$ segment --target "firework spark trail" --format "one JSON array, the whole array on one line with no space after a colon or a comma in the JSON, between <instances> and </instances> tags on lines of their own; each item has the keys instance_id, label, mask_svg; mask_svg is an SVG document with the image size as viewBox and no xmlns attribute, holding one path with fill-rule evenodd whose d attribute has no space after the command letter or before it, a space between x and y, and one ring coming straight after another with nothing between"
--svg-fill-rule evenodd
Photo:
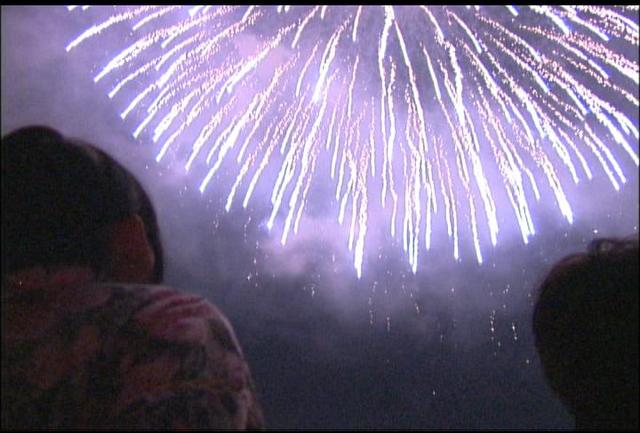
<instances>
[{"instance_id":1,"label":"firework spark trail","mask_svg":"<svg viewBox=\"0 0 640 433\"><path fill-rule=\"evenodd\" d=\"M318 102L320 95L322 89L328 72L336 53L336 49L341 35L344 30L344 24L335 32L327 44L325 51L323 55L320 67L319 76L313 95L313 102Z\"/></svg>"},{"instance_id":2,"label":"firework spark trail","mask_svg":"<svg viewBox=\"0 0 640 433\"><path fill-rule=\"evenodd\" d=\"M101 32L117 23L130 19L150 9L152 7L146 6L130 11L125 12L111 17L99 25L93 25L70 43L66 47L66 51L68 52L86 40L101 33ZM74 9L70 9L71 12Z\"/></svg>"},{"instance_id":3,"label":"firework spark trail","mask_svg":"<svg viewBox=\"0 0 640 433\"><path fill-rule=\"evenodd\" d=\"M475 105L478 112L484 120L481 124L485 132L485 136L489 142L492 148L501 173L502 173L509 199L513 207L516 211L516 217L518 221L524 243L528 243L528 236L533 234L533 226L526 200L523 199L525 195L522 181L521 164L519 160L517 165L513 154L508 144L508 140L496 117L487 112L483 107L488 106L487 102L481 92L480 94L483 102L475 101ZM496 146L488 127L492 126L495 133L500 147Z\"/></svg>"},{"instance_id":4,"label":"firework spark trail","mask_svg":"<svg viewBox=\"0 0 640 433\"><path fill-rule=\"evenodd\" d=\"M376 173L375 154L376 156L375 147L375 102L373 98L371 100L371 123L369 131L369 145L370 149L369 160L369 165L371 169L371 177L374 178Z\"/></svg>"},{"instance_id":5,"label":"firework spark trail","mask_svg":"<svg viewBox=\"0 0 640 433\"><path fill-rule=\"evenodd\" d=\"M354 43L357 42L357 33L358 25L360 17L362 10L362 6L359 6L356 15L353 26L352 36L352 40Z\"/></svg>"},{"instance_id":6,"label":"firework spark trail","mask_svg":"<svg viewBox=\"0 0 640 433\"><path fill-rule=\"evenodd\" d=\"M417 122L412 122L419 134L419 142L420 150L417 152L413 152L412 156L416 156L419 160L419 174L423 184L428 192L434 189L433 181L427 166L427 159L429 152L429 147L426 132L426 122L424 116L421 99L416 80L416 76L407 50L403 35L397 22L395 22L395 27L401 49L404 62L408 70L409 82L411 89L411 101L407 100L407 104L410 114L417 113ZM434 195L428 194L427 199L427 213L438 210ZM416 263L413 270L415 274L417 267L417 247L413 257ZM415 236L414 245L418 244L417 238L419 231L418 229ZM414 191L414 197L419 197L419 190ZM427 226L426 237L430 237L430 231ZM420 207L418 198L415 202L415 206ZM417 224L419 225L419 211ZM407 136L407 144L410 140Z\"/></svg>"},{"instance_id":7,"label":"firework spark trail","mask_svg":"<svg viewBox=\"0 0 640 433\"><path fill-rule=\"evenodd\" d=\"M293 214L292 212L296 205L296 202L302 186L304 178L308 180L307 174L315 164L315 156L312 157L313 151L313 147L319 127L324 117L328 100L327 95L329 89L335 76L335 74L328 79L322 100L323 100L320 110L311 128L310 133L304 141L302 157L302 164L296 185L289 201L289 205L290 211L286 220L281 242L285 244L287 237ZM304 207L304 196L307 194L303 194L302 202L300 209ZM308 184L304 191L308 191Z\"/></svg>"},{"instance_id":8,"label":"firework spark trail","mask_svg":"<svg viewBox=\"0 0 640 433\"><path fill-rule=\"evenodd\" d=\"M246 160L242 166L236 179L227 198L225 208L228 212L231 207L236 193L238 188L242 182L244 178L249 172L250 167L254 164L256 159L258 155L256 151L246 159ZM257 146L257 150L261 151L264 146L264 140ZM272 122L267 128L266 132L269 133L273 126ZM243 204L243 208L247 206Z\"/></svg>"},{"instance_id":9,"label":"firework spark trail","mask_svg":"<svg viewBox=\"0 0 640 433\"><path fill-rule=\"evenodd\" d=\"M297 82L296 89L296 94L295 92L296 97L299 97L302 84L306 72L314 58L316 53L319 46L319 44L317 43L308 59L304 65L300 74L300 76Z\"/></svg>"},{"instance_id":10,"label":"firework spark trail","mask_svg":"<svg viewBox=\"0 0 640 433\"><path fill-rule=\"evenodd\" d=\"M385 7L384 25L378 48L378 67L380 75L381 89L380 106L381 132L383 141L387 138L386 131L386 125L385 114L386 116L385 104L388 99L387 93L386 78L384 63L384 59L389 35L389 29L392 23L392 14L389 12L393 9L389 7ZM382 205L384 208L386 201L387 188L388 154L388 149L389 147L388 142L383 145L384 153L384 160L382 170Z\"/></svg>"},{"instance_id":11,"label":"firework spark trail","mask_svg":"<svg viewBox=\"0 0 640 433\"><path fill-rule=\"evenodd\" d=\"M545 120L540 118L541 111L524 89L517 84L516 80L501 67L493 56L489 54L488 57L495 68L501 72L510 87L524 104L527 110L530 114L538 131L541 136L546 137L549 130L542 122ZM542 167L553 190L554 194L563 214L570 223L573 218L571 210L553 167L545 152L537 152L533 155L540 157L538 161ZM521 114L519 118L523 123L523 125L528 125ZM558 152L557 142L551 146ZM563 161L571 167L570 161L565 159Z\"/></svg>"},{"instance_id":12,"label":"firework spark trail","mask_svg":"<svg viewBox=\"0 0 640 433\"><path fill-rule=\"evenodd\" d=\"M395 144L396 128L396 114L394 110L394 104L391 91L395 83L396 71L396 67L395 63L391 63L390 80L386 92L387 99L386 104L389 109L389 134L386 143L384 144L385 160L387 171L387 181L383 187L388 186L393 202L391 222L391 236L395 237L396 222L397 214L397 207L398 197L394 187L393 166L393 152ZM384 198L382 204L384 208ZM384 168L383 169L383 173L385 173Z\"/></svg>"},{"instance_id":13,"label":"firework spark trail","mask_svg":"<svg viewBox=\"0 0 640 433\"><path fill-rule=\"evenodd\" d=\"M455 260L460 257L461 234L470 233L477 262L482 263L484 235L496 246L501 231L498 214L510 210L498 207L496 194L505 194L524 243L535 234L529 193L539 200L549 189L567 222L575 219L563 183L565 171L574 183L604 175L616 191L627 182L626 165L639 165L638 150L638 7L570 6L443 7L359 6L353 8L268 6L69 7L73 16L103 16L66 46L67 53L126 28L128 44L98 69L93 82L109 86L108 97L120 107L123 120L138 119L133 135L158 145L157 162L170 155L192 172L206 174L199 187L202 194L227 164L235 175L224 207L229 212L237 195L246 188L242 205L245 209L259 183L271 186L271 211L267 226L271 231L279 215L284 214L281 243L301 227L306 204L312 199L314 179L322 176L320 160L330 160L330 175L335 184L338 223L343 223L350 208L347 244L353 255L356 276L361 277L366 255L365 243L375 202L385 210L392 238L399 229L412 272L418 271L420 245L431 249L433 227L440 199ZM275 181L264 176L269 165L276 167ZM491 182L492 171L502 182ZM197 137L184 144L184 137Z\"/></svg>"},{"instance_id":14,"label":"firework spark trail","mask_svg":"<svg viewBox=\"0 0 640 433\"><path fill-rule=\"evenodd\" d=\"M243 208L246 208L257 183L257 182L270 160L271 155L276 147L278 140L282 134L283 124L290 119L288 116L283 116L281 120L280 125L276 128L276 132L273 137L274 138L265 152L261 162L254 175L249 185L247 192L243 201ZM261 142L260 149L269 136L265 134L263 141Z\"/></svg>"},{"instance_id":15,"label":"firework spark trail","mask_svg":"<svg viewBox=\"0 0 640 433\"><path fill-rule=\"evenodd\" d=\"M344 123L345 117L345 107L339 104L336 107L336 109L341 110L340 118L335 136L333 150L331 166L331 178L333 179L335 178L336 166L338 151L340 147L340 132ZM336 201L339 195L340 185L336 189ZM340 100L342 99L340 94ZM342 182L340 180L339 184Z\"/></svg>"},{"instance_id":16,"label":"firework spark trail","mask_svg":"<svg viewBox=\"0 0 640 433\"><path fill-rule=\"evenodd\" d=\"M291 46L292 49L295 49L298 41L305 27L308 23L314 16L318 10L320 8L317 6L304 18L299 26Z\"/></svg>"}]
</instances>

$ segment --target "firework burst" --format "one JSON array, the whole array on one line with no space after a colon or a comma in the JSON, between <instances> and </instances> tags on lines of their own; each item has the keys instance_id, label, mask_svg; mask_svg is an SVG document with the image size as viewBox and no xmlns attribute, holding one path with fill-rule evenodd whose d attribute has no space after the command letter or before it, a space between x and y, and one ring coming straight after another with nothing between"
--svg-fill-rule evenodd
<instances>
[{"instance_id":1,"label":"firework burst","mask_svg":"<svg viewBox=\"0 0 640 433\"><path fill-rule=\"evenodd\" d=\"M130 32L120 51L101 65L93 80L108 83L110 96L124 105L120 116L138 121L132 135L156 142L158 162L169 155L182 161L187 171L198 165L205 169L199 190L204 193L226 163L236 175L225 202L227 211L238 202L246 208L259 182L268 185L272 209L267 225L271 230L278 215L285 215L281 238L283 245L292 231L297 233L314 178L332 177L340 222L349 224L349 240L357 276L361 275L370 213L374 202L387 211L391 236L399 232L412 269L416 273L420 248L430 248L435 216L443 217L457 259L462 221L467 219L477 260L482 263L481 239L486 238L495 246L499 233L496 191L506 194L524 243L535 233L528 197L540 199L544 186L569 224L574 216L559 173L567 172L573 182L604 174L617 191L627 180L616 155L638 164L638 7L473 7L377 6L335 7L242 6L144 7L69 7L70 12L91 14L92 25L66 46L67 51L78 50L89 41L125 25ZM263 175L268 166L276 166L276 178Z\"/></svg>"}]
</instances>

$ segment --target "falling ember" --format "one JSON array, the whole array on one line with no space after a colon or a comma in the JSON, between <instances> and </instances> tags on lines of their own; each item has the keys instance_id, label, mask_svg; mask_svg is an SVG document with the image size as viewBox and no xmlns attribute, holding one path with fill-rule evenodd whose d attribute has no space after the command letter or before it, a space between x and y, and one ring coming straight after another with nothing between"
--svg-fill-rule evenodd
<instances>
[{"instance_id":1,"label":"falling ember","mask_svg":"<svg viewBox=\"0 0 640 433\"><path fill-rule=\"evenodd\" d=\"M620 157L638 166L638 51L639 39L637 6L486 6L482 7L370 6L338 7L319 6L67 7L71 15L101 17L67 45L66 51L79 51L92 40L127 27L127 43L98 70L93 80L111 87L108 96L120 107L122 119L136 119L133 136L157 145L156 161L185 154L184 170L207 173L199 182L202 194L210 188L224 166L236 175L224 208L231 210L240 191L245 190L242 206L246 207L258 183L272 191L269 230L283 214L282 243L298 231L314 179L333 179L339 224L347 224L357 278L362 276L367 232L374 203L389 215L391 236L399 234L413 272L417 272L420 250L432 248L432 227L437 217L444 221L453 244L453 256L458 259L461 225L466 224L478 263L483 263L482 243L486 236L495 246L501 236L496 191L505 194L524 243L535 233L529 197L551 196L566 220L571 224L575 218L563 182L606 176L616 191L627 182ZM275 180L265 174L268 166L276 170Z\"/></svg>"}]
</instances>

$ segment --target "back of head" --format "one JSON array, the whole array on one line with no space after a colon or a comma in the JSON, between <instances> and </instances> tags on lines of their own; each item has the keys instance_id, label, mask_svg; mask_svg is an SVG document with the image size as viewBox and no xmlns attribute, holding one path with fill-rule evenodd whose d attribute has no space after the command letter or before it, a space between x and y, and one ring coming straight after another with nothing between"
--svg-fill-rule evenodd
<instances>
[{"instance_id":1,"label":"back of head","mask_svg":"<svg viewBox=\"0 0 640 433\"><path fill-rule=\"evenodd\" d=\"M35 266L51 267L69 265L88 265L98 273L102 271L107 259L107 230L110 225L145 208L147 213L151 215L157 248L160 248L155 216L149 200L140 185L127 170L104 153L88 145L70 140L49 127L33 126L17 130L2 138L2 278L13 272ZM160 253L158 257L160 272L162 266Z\"/></svg>"},{"instance_id":2,"label":"back of head","mask_svg":"<svg viewBox=\"0 0 640 433\"><path fill-rule=\"evenodd\" d=\"M639 258L638 239L630 240L599 239L591 243L588 253L569 256L555 265L541 286L534 312L533 325L537 348L548 380L563 402L574 415L578 428L638 428L638 310Z\"/></svg>"},{"instance_id":3,"label":"back of head","mask_svg":"<svg viewBox=\"0 0 640 433\"><path fill-rule=\"evenodd\" d=\"M100 149L88 144L74 139L74 143L82 146L97 158L99 164L103 166L108 178L118 177L120 171L120 177L125 176L129 191L129 196L134 195L136 198L129 198L130 202L133 199L138 213L145 225L147 239L154 253L154 267L152 273L150 282L154 283L158 283L162 282L164 271L163 249L160 234L159 226L154 208L150 198L136 178L128 172L115 160L109 155Z\"/></svg>"}]
</instances>

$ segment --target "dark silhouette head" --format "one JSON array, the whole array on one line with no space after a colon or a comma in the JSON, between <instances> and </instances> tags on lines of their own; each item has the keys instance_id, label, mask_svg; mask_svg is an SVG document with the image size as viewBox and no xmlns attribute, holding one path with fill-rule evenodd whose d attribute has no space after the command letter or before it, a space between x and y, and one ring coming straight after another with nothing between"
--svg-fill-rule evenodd
<instances>
[{"instance_id":1,"label":"dark silhouette head","mask_svg":"<svg viewBox=\"0 0 640 433\"><path fill-rule=\"evenodd\" d=\"M137 213L141 218L144 223L146 236L153 250L155 258L153 270L150 282L157 283L163 282L164 270L163 250L159 227L154 207L148 195L135 177L110 156L102 150L91 145L74 139L73 142L96 154L99 164L103 166L107 174L108 179L121 177L118 173L122 173L126 180L130 192L129 196L133 198L133 202L137 209Z\"/></svg>"},{"instance_id":2,"label":"dark silhouette head","mask_svg":"<svg viewBox=\"0 0 640 433\"><path fill-rule=\"evenodd\" d=\"M631 240L599 239L592 242L587 253L568 256L555 265L541 286L533 316L533 328L537 347L547 379L564 404L575 417L577 429L638 429L638 350L639 324L638 320L639 260L638 238Z\"/></svg>"},{"instance_id":3,"label":"dark silhouette head","mask_svg":"<svg viewBox=\"0 0 640 433\"><path fill-rule=\"evenodd\" d=\"M69 265L82 265L91 267L98 276L108 277L113 256L114 227L136 215L138 222L142 220L148 243L156 256L149 282L159 282L162 278L163 266L161 242L154 210L147 195L137 180L122 166L102 151L88 144L68 138L48 127L30 125L2 137L2 280L11 273L36 266L48 268Z\"/></svg>"}]
</instances>

